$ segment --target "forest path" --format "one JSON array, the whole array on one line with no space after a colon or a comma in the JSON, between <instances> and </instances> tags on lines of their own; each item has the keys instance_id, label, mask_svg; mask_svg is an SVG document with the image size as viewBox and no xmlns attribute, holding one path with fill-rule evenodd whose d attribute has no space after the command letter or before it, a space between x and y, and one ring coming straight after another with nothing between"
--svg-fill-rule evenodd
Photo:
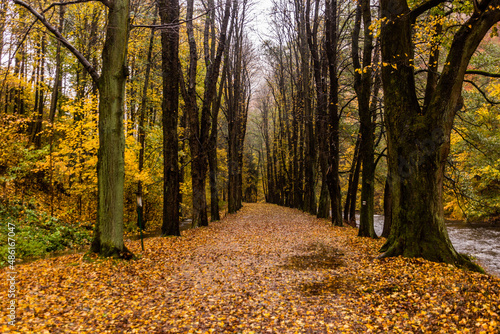
<instances>
[{"instance_id":1,"label":"forest path","mask_svg":"<svg viewBox=\"0 0 500 334\"><path fill-rule=\"evenodd\" d=\"M323 294L324 282L334 275L341 277L339 267L345 268L345 252L328 221L317 219L298 210L266 204L246 204L239 212L211 225L205 242L194 249L182 262L179 278L181 282L190 282L185 297L178 298L186 303L175 312L177 323L168 330L181 327L183 331L193 327L203 331L212 328L217 332L229 332L248 331L277 333L294 332L327 332L328 324L334 325L334 318L338 319L341 305L331 305L330 296ZM192 311L189 319L181 319L187 309ZM350 253L350 260L361 257L355 253ZM360 261L348 261L353 264Z\"/></svg>"},{"instance_id":2,"label":"forest path","mask_svg":"<svg viewBox=\"0 0 500 334\"><path fill-rule=\"evenodd\" d=\"M500 280L484 275L462 271L450 266L417 259L374 260L383 241L356 237L356 228L333 228L327 220L317 219L298 210L265 204L246 204L238 213L229 215L207 227L182 231L182 237L145 239L145 252L140 250L140 241L128 241L127 245L139 258L129 261L96 258L85 259L79 254L41 260L17 266L16 326L7 326L7 313L0 313L0 333L26 333L363 333L371 331L382 333L393 332L456 332L465 328L475 330L480 326L487 333L498 333L500 306ZM5 311L9 281L4 278L0 283L0 298Z\"/></svg>"}]
</instances>

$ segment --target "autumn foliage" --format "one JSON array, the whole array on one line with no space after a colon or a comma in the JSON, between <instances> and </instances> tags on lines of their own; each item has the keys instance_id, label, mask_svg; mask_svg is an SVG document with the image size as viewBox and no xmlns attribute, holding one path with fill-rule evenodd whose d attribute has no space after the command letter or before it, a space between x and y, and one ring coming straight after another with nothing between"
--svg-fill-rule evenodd
<instances>
[{"instance_id":1,"label":"autumn foliage","mask_svg":"<svg viewBox=\"0 0 500 334\"><path fill-rule=\"evenodd\" d=\"M370 333L497 333L500 329L500 278L464 271L451 266L417 259L396 258L376 260L382 241L356 237L356 230L350 227L332 227L328 221L314 218L297 210L262 204L247 204L241 211L207 227L184 231L181 237L146 239L143 253L138 241L126 240L126 246L138 256L138 260L126 261L97 258L79 254L47 259L18 266L18 309L16 326L4 326L6 317L2 312L2 333ZM3 310L6 306L6 280L2 278L0 289Z\"/></svg>"}]
</instances>

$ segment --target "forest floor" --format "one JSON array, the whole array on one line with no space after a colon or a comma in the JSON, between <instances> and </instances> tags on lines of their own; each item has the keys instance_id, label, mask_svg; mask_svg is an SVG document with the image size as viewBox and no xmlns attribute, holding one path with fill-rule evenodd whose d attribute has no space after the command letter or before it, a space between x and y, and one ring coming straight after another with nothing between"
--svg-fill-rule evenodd
<instances>
[{"instance_id":1,"label":"forest floor","mask_svg":"<svg viewBox=\"0 0 500 334\"><path fill-rule=\"evenodd\" d=\"M236 214L229 215L208 227L182 231L182 237L146 239L144 253L140 248L140 241L128 241L127 245L139 258L131 261L89 258L77 253L16 266L16 322L14 326L7 325L8 268L3 269L0 284L0 333L7 333L314 333L364 333L368 332L391 333L500 333L500 279L418 259L395 258L380 260L375 259L383 241L356 237L356 230L350 227L334 228L325 220L318 219L297 210L264 204L247 204Z\"/></svg>"}]
</instances>

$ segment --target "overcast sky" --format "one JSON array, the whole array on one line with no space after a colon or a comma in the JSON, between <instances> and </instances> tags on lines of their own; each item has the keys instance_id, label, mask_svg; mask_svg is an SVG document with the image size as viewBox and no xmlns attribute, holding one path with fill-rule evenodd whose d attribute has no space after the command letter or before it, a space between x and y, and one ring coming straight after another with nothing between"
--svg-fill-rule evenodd
<instances>
[{"instance_id":1,"label":"overcast sky","mask_svg":"<svg viewBox=\"0 0 500 334\"><path fill-rule=\"evenodd\" d=\"M255 22L252 22L252 30L255 30L251 33L254 40L258 45L262 39L265 39L265 36L268 32L268 28L269 24L268 20L270 9L272 5L271 0L254 0L255 4L253 10L253 14L255 17Z\"/></svg>"}]
</instances>

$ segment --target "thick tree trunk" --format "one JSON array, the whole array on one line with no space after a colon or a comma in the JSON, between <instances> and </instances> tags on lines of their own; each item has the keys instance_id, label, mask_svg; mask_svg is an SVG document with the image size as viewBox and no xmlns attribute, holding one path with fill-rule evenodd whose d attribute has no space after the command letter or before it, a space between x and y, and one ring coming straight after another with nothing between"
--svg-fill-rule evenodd
<instances>
[{"instance_id":1,"label":"thick tree trunk","mask_svg":"<svg viewBox=\"0 0 500 334\"><path fill-rule=\"evenodd\" d=\"M162 60L163 94L162 109L164 172L163 203L163 215L162 234L180 236L179 223L179 177L178 154L178 137L177 133L179 96L179 58L178 54L179 46L179 26L176 24L179 19L179 0L161 0L159 3L159 11L162 24L175 24L166 30L162 31L161 39L162 43Z\"/></svg>"},{"instance_id":2,"label":"thick tree trunk","mask_svg":"<svg viewBox=\"0 0 500 334\"><path fill-rule=\"evenodd\" d=\"M129 22L129 0L115 0L111 2L109 11L105 45L102 54L102 73L99 79L99 129L98 174L98 206L97 219L92 246L92 250L104 256L125 257L130 255L123 242L124 177L124 152L125 144L123 120L124 114L124 102L125 84L127 75L126 60Z\"/></svg>"},{"instance_id":3,"label":"thick tree trunk","mask_svg":"<svg viewBox=\"0 0 500 334\"><path fill-rule=\"evenodd\" d=\"M483 10L488 6L498 8L500 1L496 0L481 2L481 6L487 6L472 16L457 32L451 45L442 73L426 109L422 111L419 105L415 91L413 61L413 48L411 32L412 20L421 13L418 9L410 11L405 0L381 0L382 17L387 19L381 31L382 61L388 63L382 70L386 116L390 181L393 203L391 231L386 243L382 248L382 257L403 255L409 257L422 257L431 261L444 262L475 269L479 269L463 256L457 253L450 241L446 230L442 200L444 169L450 146L450 136L453 120L458 108L464 75L471 57L481 41L492 25L500 20L500 9Z\"/></svg>"}]
</instances>

